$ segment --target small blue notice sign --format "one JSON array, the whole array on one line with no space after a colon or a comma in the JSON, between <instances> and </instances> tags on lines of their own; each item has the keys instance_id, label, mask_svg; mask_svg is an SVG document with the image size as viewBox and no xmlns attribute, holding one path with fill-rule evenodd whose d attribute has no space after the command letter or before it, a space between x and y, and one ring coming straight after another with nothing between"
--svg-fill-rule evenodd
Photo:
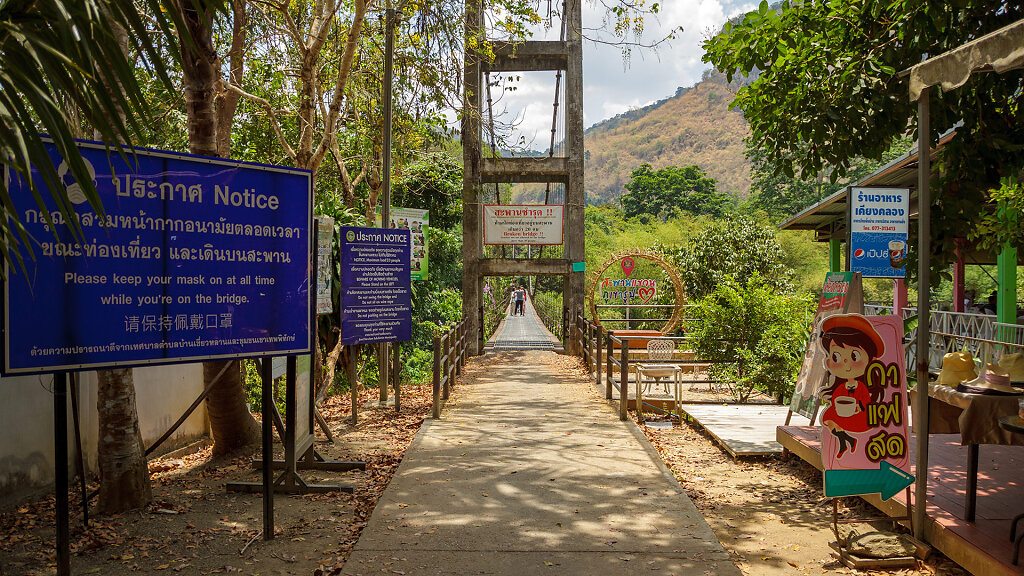
<instances>
[{"instance_id":1,"label":"small blue notice sign","mask_svg":"<svg viewBox=\"0 0 1024 576\"><path fill-rule=\"evenodd\" d=\"M309 352L310 348L310 270L311 178L308 171L150 150L136 150L125 157L96 143L81 143L79 149L93 177L105 214L95 214L55 147L47 145L82 232L77 238L54 204L39 173L32 173L46 203L38 206L25 182L9 171L11 202L33 241L34 260L21 248L27 271L7 264L4 286L4 374L25 374Z\"/></svg>"},{"instance_id":2,"label":"small blue notice sign","mask_svg":"<svg viewBox=\"0 0 1024 576\"><path fill-rule=\"evenodd\" d=\"M341 232L341 277L342 285L341 338L344 345L383 342L407 341L411 339L411 299L410 230L378 228L342 227Z\"/></svg>"}]
</instances>

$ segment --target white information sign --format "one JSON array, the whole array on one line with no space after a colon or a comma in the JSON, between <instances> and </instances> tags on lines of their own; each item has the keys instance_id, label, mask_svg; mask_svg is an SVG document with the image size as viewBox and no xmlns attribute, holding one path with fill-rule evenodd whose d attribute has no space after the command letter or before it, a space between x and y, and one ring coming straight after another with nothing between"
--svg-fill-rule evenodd
<instances>
[{"instance_id":1,"label":"white information sign","mask_svg":"<svg viewBox=\"0 0 1024 576\"><path fill-rule=\"evenodd\" d=\"M484 205L484 243L491 245L563 245L563 227L564 205Z\"/></svg>"},{"instance_id":2,"label":"white information sign","mask_svg":"<svg viewBox=\"0 0 1024 576\"><path fill-rule=\"evenodd\" d=\"M334 227L334 221L331 217L317 216L318 244L316 248L317 258L317 279L316 294L317 314L329 314L333 312L333 304L331 291L332 271L332 242Z\"/></svg>"}]
</instances>

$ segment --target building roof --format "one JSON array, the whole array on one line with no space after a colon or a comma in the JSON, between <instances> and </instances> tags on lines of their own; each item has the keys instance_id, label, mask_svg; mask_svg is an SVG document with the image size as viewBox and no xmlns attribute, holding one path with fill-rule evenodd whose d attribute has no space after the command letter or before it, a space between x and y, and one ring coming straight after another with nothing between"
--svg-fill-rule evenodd
<instances>
[{"instance_id":1,"label":"building roof","mask_svg":"<svg viewBox=\"0 0 1024 576\"><path fill-rule=\"evenodd\" d=\"M945 91L953 90L965 84L973 72L993 71L1000 73L1024 67L1024 18L949 51L929 59L910 68L899 75L910 75L909 89L910 101L918 101L925 88L938 85Z\"/></svg>"},{"instance_id":2,"label":"building roof","mask_svg":"<svg viewBox=\"0 0 1024 576\"><path fill-rule=\"evenodd\" d=\"M847 201L848 193L852 187L910 188L911 192L910 202L911 208L911 218L916 218L918 153L916 147L911 151L881 167L871 174L784 221L778 228L785 230L813 230L817 241L826 241L832 238L846 240ZM955 133L951 132L942 137L939 144L932 153L933 161L938 150L952 139Z\"/></svg>"}]
</instances>

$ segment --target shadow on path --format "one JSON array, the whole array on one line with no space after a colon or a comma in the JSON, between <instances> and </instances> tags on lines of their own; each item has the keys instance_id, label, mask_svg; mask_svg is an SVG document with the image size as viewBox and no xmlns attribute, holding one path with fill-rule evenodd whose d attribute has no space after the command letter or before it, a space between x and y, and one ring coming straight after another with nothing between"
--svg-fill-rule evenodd
<instances>
[{"instance_id":1,"label":"shadow on path","mask_svg":"<svg viewBox=\"0 0 1024 576\"><path fill-rule=\"evenodd\" d=\"M553 352L494 352L472 360L443 419L426 421L377 506L343 571L349 575L390 573L407 574L566 574L609 575L646 573L739 575L711 529L632 422L621 422L612 408L586 390L590 385L562 372Z\"/></svg>"}]
</instances>

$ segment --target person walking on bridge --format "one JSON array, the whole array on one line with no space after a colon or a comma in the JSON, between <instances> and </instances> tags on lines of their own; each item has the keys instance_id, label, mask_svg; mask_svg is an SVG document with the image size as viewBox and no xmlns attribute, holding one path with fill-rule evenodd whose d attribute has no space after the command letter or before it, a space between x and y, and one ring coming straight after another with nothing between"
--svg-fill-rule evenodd
<instances>
[{"instance_id":1,"label":"person walking on bridge","mask_svg":"<svg viewBox=\"0 0 1024 576\"><path fill-rule=\"evenodd\" d=\"M525 287L521 284L513 293L514 308L513 315L517 315L524 316L524 306L526 295Z\"/></svg>"}]
</instances>

